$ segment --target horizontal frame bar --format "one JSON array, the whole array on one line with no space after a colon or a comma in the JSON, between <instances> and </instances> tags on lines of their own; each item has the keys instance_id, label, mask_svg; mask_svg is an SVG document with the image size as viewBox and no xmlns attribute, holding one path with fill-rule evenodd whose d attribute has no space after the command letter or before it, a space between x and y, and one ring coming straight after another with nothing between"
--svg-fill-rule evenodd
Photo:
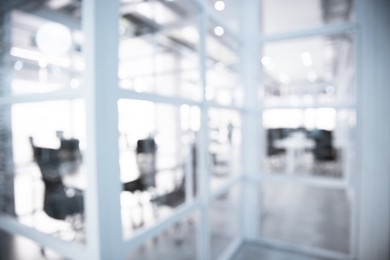
<instances>
[{"instance_id":1,"label":"horizontal frame bar","mask_svg":"<svg viewBox=\"0 0 390 260\"><path fill-rule=\"evenodd\" d=\"M47 234L38 231L32 228L26 226L20 223L15 219L9 216L3 216L0 216L0 228L7 232L11 234L18 235L25 237L32 240L37 243L45 247L49 247L61 254L72 259L87 259L87 251L85 246L77 243L73 242L64 241Z\"/></svg>"},{"instance_id":2,"label":"horizontal frame bar","mask_svg":"<svg viewBox=\"0 0 390 260\"><path fill-rule=\"evenodd\" d=\"M314 177L316 178L310 177L292 176L280 175L276 175L268 173L265 173L260 176L254 180L250 180L248 178L247 181L255 181L256 183L268 181L273 181L293 183L293 184L308 185L317 187L328 188L341 189L346 188L350 188L350 184L347 180L343 179L337 180L333 180L328 178L320 177Z\"/></svg>"},{"instance_id":3,"label":"horizontal frame bar","mask_svg":"<svg viewBox=\"0 0 390 260\"><path fill-rule=\"evenodd\" d=\"M209 108L215 108L219 109L234 110L239 112L243 112L245 108L234 105L226 105L220 104L214 101L210 100L211 101L207 101Z\"/></svg>"},{"instance_id":4,"label":"horizontal frame bar","mask_svg":"<svg viewBox=\"0 0 390 260\"><path fill-rule=\"evenodd\" d=\"M233 259L234 256L237 252L243 243L243 240L239 238L237 238L228 245L228 247L220 257L218 257L218 260L228 260Z\"/></svg>"},{"instance_id":5,"label":"horizontal frame bar","mask_svg":"<svg viewBox=\"0 0 390 260\"><path fill-rule=\"evenodd\" d=\"M258 240L247 241L259 246L263 246L279 250L289 252L287 251L318 257L322 257L327 259L338 260L353 260L354 258L347 254L341 253L336 252L324 249L307 246L300 245L288 242L281 241L277 241L272 239L259 238Z\"/></svg>"},{"instance_id":6,"label":"horizontal frame bar","mask_svg":"<svg viewBox=\"0 0 390 260\"><path fill-rule=\"evenodd\" d=\"M136 91L119 88L118 87L117 94L117 99L131 99L135 100L148 101L158 103L168 104L175 105L185 105L183 104L194 106L201 106L202 102L179 97L169 96L165 96L157 94L152 93L140 92L136 92Z\"/></svg>"},{"instance_id":7,"label":"horizontal frame bar","mask_svg":"<svg viewBox=\"0 0 390 260\"><path fill-rule=\"evenodd\" d=\"M241 183L243 179L243 177L242 175L238 175L230 178L223 184L214 191L210 191L210 204L220 196L226 192L235 185Z\"/></svg>"},{"instance_id":8,"label":"horizontal frame bar","mask_svg":"<svg viewBox=\"0 0 390 260\"><path fill-rule=\"evenodd\" d=\"M326 108L345 109L356 109L356 105L352 102L350 103L338 103L318 104L314 104L290 105L270 105L268 106L266 105L262 107L262 111L270 109L307 109L311 108L315 109L320 108Z\"/></svg>"},{"instance_id":9,"label":"horizontal frame bar","mask_svg":"<svg viewBox=\"0 0 390 260\"><path fill-rule=\"evenodd\" d=\"M200 203L195 201L188 205L185 205L180 208L170 216L167 218L159 221L150 228L142 230L138 232L128 240L122 243L123 247L123 252L125 256L142 244L158 235L187 216L200 207Z\"/></svg>"},{"instance_id":10,"label":"horizontal frame bar","mask_svg":"<svg viewBox=\"0 0 390 260\"><path fill-rule=\"evenodd\" d=\"M358 29L357 23L350 22L338 25L330 25L309 30L303 30L291 32L272 35L261 37L258 38L258 43L261 44L278 41L289 40L297 39L306 37L321 36L336 34L343 33L350 31L354 31Z\"/></svg>"},{"instance_id":11,"label":"horizontal frame bar","mask_svg":"<svg viewBox=\"0 0 390 260\"><path fill-rule=\"evenodd\" d=\"M14 96L0 97L0 106L3 105L10 105L20 103L29 103L38 102L53 101L62 100L75 99L84 98L85 96L85 91L84 89L81 89L77 90L65 90L53 92L46 93L32 94Z\"/></svg>"}]
</instances>

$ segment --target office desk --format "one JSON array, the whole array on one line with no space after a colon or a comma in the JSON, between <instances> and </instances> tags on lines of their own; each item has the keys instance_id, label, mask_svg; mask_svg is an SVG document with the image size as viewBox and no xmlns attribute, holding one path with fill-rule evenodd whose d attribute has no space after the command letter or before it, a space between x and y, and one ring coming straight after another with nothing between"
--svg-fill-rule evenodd
<instances>
[{"instance_id":1,"label":"office desk","mask_svg":"<svg viewBox=\"0 0 390 260\"><path fill-rule=\"evenodd\" d=\"M295 170L296 166L296 162L301 159L304 153L305 149L312 149L315 145L314 141L308 138L301 132L291 134L289 137L279 140L275 140L274 145L277 148L281 148L286 150L286 172L291 175Z\"/></svg>"}]
</instances>

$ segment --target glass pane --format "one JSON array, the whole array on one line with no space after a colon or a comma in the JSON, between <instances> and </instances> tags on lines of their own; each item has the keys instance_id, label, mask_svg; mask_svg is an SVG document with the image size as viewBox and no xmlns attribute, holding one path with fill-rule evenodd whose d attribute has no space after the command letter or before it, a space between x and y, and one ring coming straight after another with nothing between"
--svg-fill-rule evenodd
<instances>
[{"instance_id":1,"label":"glass pane","mask_svg":"<svg viewBox=\"0 0 390 260\"><path fill-rule=\"evenodd\" d=\"M327 108L321 108L315 109L310 108L306 109L268 109L263 112L263 125L265 132L265 157L263 166L266 172L270 173L299 175L304 176L316 176L338 178L345 178L353 173L351 166L354 165L355 152L355 136L356 116L354 110Z\"/></svg>"},{"instance_id":2,"label":"glass pane","mask_svg":"<svg viewBox=\"0 0 390 260\"><path fill-rule=\"evenodd\" d=\"M208 3L210 7L215 13L218 16L228 25L230 29L236 32L239 30L240 8L240 1L220 0L207 0Z\"/></svg>"},{"instance_id":3,"label":"glass pane","mask_svg":"<svg viewBox=\"0 0 390 260\"><path fill-rule=\"evenodd\" d=\"M266 34L283 33L293 31L302 30L320 27L331 24L337 24L352 20L353 18L353 0L297 0L293 1L279 0L262 0L262 6L261 23L263 26L262 30Z\"/></svg>"},{"instance_id":4,"label":"glass pane","mask_svg":"<svg viewBox=\"0 0 390 260\"><path fill-rule=\"evenodd\" d=\"M340 34L321 37L315 37L303 39L269 43L264 45L263 56L261 60L264 69L263 78L265 106L308 105L329 104L336 103L340 104L355 102L354 52L353 37L349 34Z\"/></svg>"},{"instance_id":5,"label":"glass pane","mask_svg":"<svg viewBox=\"0 0 390 260\"><path fill-rule=\"evenodd\" d=\"M10 212L14 210L17 218L21 223L45 233L51 234L64 240L75 240L85 242L84 231L84 191L87 186L87 182L84 163L86 144L85 106L81 100L65 100L36 103L16 104L8 110L3 110L2 113L8 113L8 124L2 127L10 138L6 143L1 142L1 148L7 151L6 156L8 164L2 161L2 165L8 166L8 172L1 172L11 186L5 190L9 195L5 197L11 207L6 211Z\"/></svg>"},{"instance_id":6,"label":"glass pane","mask_svg":"<svg viewBox=\"0 0 390 260\"><path fill-rule=\"evenodd\" d=\"M211 173L210 180L210 185L213 190L223 184L232 176L241 174L241 118L239 112L230 110L218 109L209 109L209 154L208 166Z\"/></svg>"},{"instance_id":7,"label":"glass pane","mask_svg":"<svg viewBox=\"0 0 390 260\"><path fill-rule=\"evenodd\" d=\"M188 185L187 176L195 181L196 177L193 162L193 147L195 140L195 132L199 130L199 109L195 107L184 106L178 107L170 105L158 104L146 101L120 100L118 104L119 110L120 152L120 162L121 176L124 190L121 195L122 207L122 219L126 239L138 228L152 225L158 219L169 215L176 208L184 203L186 199L194 195L195 185Z\"/></svg>"},{"instance_id":8,"label":"glass pane","mask_svg":"<svg viewBox=\"0 0 390 260\"><path fill-rule=\"evenodd\" d=\"M262 193L261 198L262 202L261 235L266 238L280 240L310 246L346 253L349 251L350 213L350 198L345 190L319 188L282 183L273 183L269 182L262 185L261 189Z\"/></svg>"},{"instance_id":9,"label":"glass pane","mask_svg":"<svg viewBox=\"0 0 390 260\"><path fill-rule=\"evenodd\" d=\"M199 38L196 10L186 1L122 1L121 8L119 58L119 82L121 88L141 92L155 93L168 96L177 96L197 100L201 99L202 92L199 83L199 59L197 53Z\"/></svg>"},{"instance_id":10,"label":"glass pane","mask_svg":"<svg viewBox=\"0 0 390 260\"><path fill-rule=\"evenodd\" d=\"M197 244L196 240L197 236L197 232L199 225L199 218L197 213L194 213L189 216L184 218L173 226L169 228L153 239L145 243L125 258L129 260L134 259L146 259L150 260L161 259L172 259L195 260L197 255Z\"/></svg>"},{"instance_id":11,"label":"glass pane","mask_svg":"<svg viewBox=\"0 0 390 260\"><path fill-rule=\"evenodd\" d=\"M81 52L83 41L81 29L81 1L36 1L27 4L23 2L8 5L11 7L6 14L1 16L1 62L0 67L6 77L2 77L7 88L1 90L0 95L13 95L54 92L61 90L82 88L82 75L84 68L84 63Z\"/></svg>"},{"instance_id":12,"label":"glass pane","mask_svg":"<svg viewBox=\"0 0 390 260\"><path fill-rule=\"evenodd\" d=\"M218 259L225 250L227 250L239 235L240 231L240 192L241 190L239 185L235 185L226 192L217 198L211 203L210 210L211 243L211 259Z\"/></svg>"},{"instance_id":13,"label":"glass pane","mask_svg":"<svg viewBox=\"0 0 390 260\"><path fill-rule=\"evenodd\" d=\"M224 105L241 105L243 96L242 88L239 77L239 68L238 64L239 60L238 47L238 43L228 35L225 33L225 29L221 26L211 21L210 20L208 34L206 41L207 55L206 67L207 65L206 90L205 97L207 100L211 100Z\"/></svg>"}]
</instances>

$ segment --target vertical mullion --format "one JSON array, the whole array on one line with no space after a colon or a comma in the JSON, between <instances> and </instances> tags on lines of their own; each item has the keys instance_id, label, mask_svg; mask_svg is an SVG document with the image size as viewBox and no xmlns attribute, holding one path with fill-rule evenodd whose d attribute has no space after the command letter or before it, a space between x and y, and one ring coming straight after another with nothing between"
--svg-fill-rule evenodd
<instances>
[{"instance_id":1,"label":"vertical mullion","mask_svg":"<svg viewBox=\"0 0 390 260\"><path fill-rule=\"evenodd\" d=\"M390 90L389 86L390 78L388 70L390 66L390 33L389 29L390 19L389 15L390 5L389 0L377 0L369 1L362 0L356 1L358 8L357 18L361 31L361 45L359 65L358 104L357 108L358 120L358 142L359 196L359 222L358 259L390 259L390 233L390 206L389 202L390 194L389 184L390 180L390 134L390 120L388 114L390 110Z\"/></svg>"},{"instance_id":2,"label":"vertical mullion","mask_svg":"<svg viewBox=\"0 0 390 260\"><path fill-rule=\"evenodd\" d=\"M207 66L207 51L208 17L203 5L199 15L199 51L200 73L200 82L202 89L202 94L203 100L201 108L201 119L200 130L196 140L198 148L196 152L198 153L197 158L199 178L198 179L198 195L201 201L200 214L200 222L198 226L197 239L197 244L198 248L197 255L198 259L206 260L210 259L211 254L210 239L209 207L210 193L208 161L208 144L209 140L208 127L208 103L205 99L205 95L207 84L206 80Z\"/></svg>"},{"instance_id":3,"label":"vertical mullion","mask_svg":"<svg viewBox=\"0 0 390 260\"><path fill-rule=\"evenodd\" d=\"M243 43L242 52L242 78L245 91L245 99L244 103L245 107L243 117L243 162L244 184L241 218L243 229L243 239L255 239L259 228L259 188L258 174L260 173L260 164L259 164L261 141L259 137L260 131L260 107L257 88L259 80L260 66L259 68L260 50L256 36L259 32L259 20L260 1L256 0L246 0L242 2L242 10L241 31Z\"/></svg>"},{"instance_id":4,"label":"vertical mullion","mask_svg":"<svg viewBox=\"0 0 390 260\"><path fill-rule=\"evenodd\" d=\"M87 154L88 188L86 195L86 231L88 251L88 259L123 259L120 208L120 193L121 189L119 168L117 99L115 94L117 86L118 48L118 30L119 0L110 1L102 0L85 0L83 4L83 27L86 39L84 48L85 52L86 68L85 80L87 89L86 103L87 107Z\"/></svg>"},{"instance_id":5,"label":"vertical mullion","mask_svg":"<svg viewBox=\"0 0 390 260\"><path fill-rule=\"evenodd\" d=\"M0 104L0 152L3 156L0 161L0 177L4 182L0 184L1 191L0 194L0 212L7 213L11 215L15 215L15 198L13 180L14 182L14 166L12 140L13 140L12 127L12 113L11 109L12 105L8 104ZM0 72L0 96L12 96L11 85L11 79L12 75L10 51L12 43L11 34L11 13L6 9L0 12L0 49L2 50L0 53L0 65L2 68Z\"/></svg>"},{"instance_id":6,"label":"vertical mullion","mask_svg":"<svg viewBox=\"0 0 390 260\"><path fill-rule=\"evenodd\" d=\"M357 162L358 154L354 151L360 151L359 147L357 130L359 127L360 120L357 120L357 123L353 132L353 145L351 145L349 141L346 150L347 158L345 163L346 165L345 174L348 185L346 189L347 196L349 196L351 213L350 217L349 246L349 256L353 259L357 257L358 253L358 240L359 232L358 228L359 218L359 201L360 195L359 186L360 188L359 178L360 174L358 170ZM357 112L360 99L358 93L361 82L361 67L362 63L361 56L362 47L361 30L359 29L354 30L355 47L353 52L355 63L354 61L355 77L354 84L355 92L353 109L356 114ZM360 5L356 2L355 7L355 13L360 13L359 9ZM358 119L359 115L357 115Z\"/></svg>"}]
</instances>

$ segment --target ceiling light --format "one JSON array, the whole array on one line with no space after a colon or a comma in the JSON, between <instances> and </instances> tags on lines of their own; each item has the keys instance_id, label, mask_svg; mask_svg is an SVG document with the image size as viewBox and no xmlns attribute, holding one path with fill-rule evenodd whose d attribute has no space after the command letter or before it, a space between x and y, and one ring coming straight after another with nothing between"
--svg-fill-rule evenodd
<instances>
[{"instance_id":1,"label":"ceiling light","mask_svg":"<svg viewBox=\"0 0 390 260\"><path fill-rule=\"evenodd\" d=\"M218 11L223 11L225 9L225 5L224 1L218 0L220 1L216 1L214 5L214 8Z\"/></svg>"},{"instance_id":2,"label":"ceiling light","mask_svg":"<svg viewBox=\"0 0 390 260\"><path fill-rule=\"evenodd\" d=\"M290 78L287 74L283 73L279 75L279 78L280 82L284 83L285 84L289 83L290 82Z\"/></svg>"},{"instance_id":3,"label":"ceiling light","mask_svg":"<svg viewBox=\"0 0 390 260\"><path fill-rule=\"evenodd\" d=\"M307 79L311 82L315 82L317 79L317 73L314 71L310 71L307 75Z\"/></svg>"},{"instance_id":4,"label":"ceiling light","mask_svg":"<svg viewBox=\"0 0 390 260\"><path fill-rule=\"evenodd\" d=\"M214 29L214 33L218 36L220 36L224 35L224 28L220 26L216 26Z\"/></svg>"},{"instance_id":5,"label":"ceiling light","mask_svg":"<svg viewBox=\"0 0 390 260\"><path fill-rule=\"evenodd\" d=\"M72 3L72 1L70 0L50 0L52 1L48 1L47 6L48 4L49 8L57 10L62 8Z\"/></svg>"},{"instance_id":6,"label":"ceiling light","mask_svg":"<svg viewBox=\"0 0 390 260\"><path fill-rule=\"evenodd\" d=\"M58 23L50 22L42 25L38 30L35 37L36 43L39 50L43 53L51 55L60 56L64 55L69 51L72 45L72 36L70 30L65 26Z\"/></svg>"},{"instance_id":7,"label":"ceiling light","mask_svg":"<svg viewBox=\"0 0 390 260\"><path fill-rule=\"evenodd\" d=\"M17 60L14 64L14 69L18 71L20 71L23 67L23 62L19 60Z\"/></svg>"},{"instance_id":8,"label":"ceiling light","mask_svg":"<svg viewBox=\"0 0 390 260\"><path fill-rule=\"evenodd\" d=\"M275 64L271 59L270 57L264 56L263 58L262 56L261 62L266 68L267 70L271 70L275 69L276 65Z\"/></svg>"},{"instance_id":9,"label":"ceiling light","mask_svg":"<svg viewBox=\"0 0 390 260\"><path fill-rule=\"evenodd\" d=\"M156 22L161 25L162 24L169 24L175 22L178 18L177 14L167 7L161 3L157 1L150 1L148 2L143 2L139 4L136 5L135 10L136 12L145 17ZM133 11L133 7L131 4L128 8L130 9L126 12L131 12Z\"/></svg>"},{"instance_id":10,"label":"ceiling light","mask_svg":"<svg viewBox=\"0 0 390 260\"><path fill-rule=\"evenodd\" d=\"M199 38L199 34L197 30L194 26L186 26L188 27L184 27L181 31L185 39L189 40L190 42L194 43L198 42Z\"/></svg>"},{"instance_id":11,"label":"ceiling light","mask_svg":"<svg viewBox=\"0 0 390 260\"><path fill-rule=\"evenodd\" d=\"M312 57L310 52L305 52L301 53L301 59L304 66L308 67L312 65L313 61L312 62Z\"/></svg>"}]
</instances>

